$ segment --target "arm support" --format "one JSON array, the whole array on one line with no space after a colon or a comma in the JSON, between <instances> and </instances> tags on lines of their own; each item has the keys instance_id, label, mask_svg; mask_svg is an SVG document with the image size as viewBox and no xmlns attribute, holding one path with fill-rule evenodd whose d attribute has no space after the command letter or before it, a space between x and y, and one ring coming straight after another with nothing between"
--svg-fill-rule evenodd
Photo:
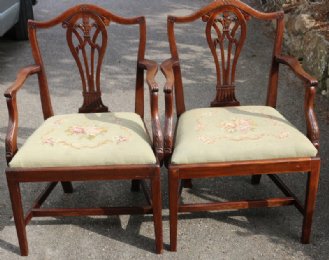
<instances>
[{"instance_id":1,"label":"arm support","mask_svg":"<svg viewBox=\"0 0 329 260\"><path fill-rule=\"evenodd\" d=\"M299 61L295 58L291 56L276 56L275 58L278 63L284 64L290 67L297 77L301 79L306 84L309 86L317 86L318 84L318 80L308 74L302 67Z\"/></svg>"},{"instance_id":2,"label":"arm support","mask_svg":"<svg viewBox=\"0 0 329 260\"><path fill-rule=\"evenodd\" d=\"M9 119L5 144L6 148L6 155L7 163L9 163L17 151L17 141L18 119L18 114L16 96L17 91L21 88L28 77L33 74L40 72L41 69L39 65L31 65L20 70L18 74L15 82L5 91L4 96L6 97L9 116Z\"/></svg>"},{"instance_id":3,"label":"arm support","mask_svg":"<svg viewBox=\"0 0 329 260\"><path fill-rule=\"evenodd\" d=\"M165 162L168 162L172 153L173 147L173 115L174 111L173 104L173 98L174 78L173 67L178 64L178 61L176 61L172 59L169 59L164 61L161 65L161 70L164 75L166 79L166 82L164 87L165 99L165 118L164 141L164 152Z\"/></svg>"},{"instance_id":4,"label":"arm support","mask_svg":"<svg viewBox=\"0 0 329 260\"><path fill-rule=\"evenodd\" d=\"M158 109L158 89L159 91L158 85L154 79L156 74L158 70L158 66L156 62L149 60L142 60L138 62L138 67L146 70L146 81L149 87L150 95L151 120L152 126L153 144L153 148L158 159L162 164L163 156L163 138L159 116Z\"/></svg>"},{"instance_id":5,"label":"arm support","mask_svg":"<svg viewBox=\"0 0 329 260\"><path fill-rule=\"evenodd\" d=\"M316 117L314 111L314 99L316 92L316 88L318 85L318 80L311 76L306 72L304 70L299 62L296 58L289 56L277 56L275 58L277 62L286 65L293 71L295 75L303 81L305 85L305 93L304 108L307 127L307 135L310 140L317 149L319 149L319 129Z\"/></svg>"}]
</instances>

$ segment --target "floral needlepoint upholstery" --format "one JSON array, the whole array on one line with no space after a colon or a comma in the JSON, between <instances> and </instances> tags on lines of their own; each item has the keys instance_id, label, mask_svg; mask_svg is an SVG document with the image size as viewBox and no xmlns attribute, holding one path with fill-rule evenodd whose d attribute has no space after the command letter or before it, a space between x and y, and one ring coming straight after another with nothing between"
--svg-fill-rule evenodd
<instances>
[{"instance_id":1,"label":"floral needlepoint upholstery","mask_svg":"<svg viewBox=\"0 0 329 260\"><path fill-rule=\"evenodd\" d=\"M317 155L317 150L305 135L304 135L285 119L278 111L271 107L265 106L239 106L237 107L230 107L208 108L194 109L183 113L180 117L178 125L174 152L172 158L172 163L177 164L202 163L253 160L304 157L311 157Z\"/></svg>"},{"instance_id":2,"label":"floral needlepoint upholstery","mask_svg":"<svg viewBox=\"0 0 329 260\"><path fill-rule=\"evenodd\" d=\"M147 133L142 120L139 115L132 113L120 112L118 113L101 113L79 114L73 114L54 116L46 120L30 137L14 157L10 163L10 167L46 167L69 166L84 166L107 165L134 164L155 164L156 160L151 147L151 141Z\"/></svg>"}]
</instances>

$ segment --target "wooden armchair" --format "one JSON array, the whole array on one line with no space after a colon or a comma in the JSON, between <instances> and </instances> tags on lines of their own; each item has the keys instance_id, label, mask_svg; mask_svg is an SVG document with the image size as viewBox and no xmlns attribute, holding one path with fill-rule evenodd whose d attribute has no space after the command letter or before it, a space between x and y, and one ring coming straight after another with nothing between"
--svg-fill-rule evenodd
<instances>
[{"instance_id":1,"label":"wooden armchair","mask_svg":"<svg viewBox=\"0 0 329 260\"><path fill-rule=\"evenodd\" d=\"M317 84L317 80L307 74L295 58L281 55L284 26L284 12L264 13L257 11L240 1L234 0L218 0L188 16L168 16L167 24L171 58L161 63L161 69L167 79L164 87L165 97L165 115L164 148L165 163L168 167L170 223L170 250L177 251L177 226L178 212L191 212L215 210L281 206L294 205L304 217L301 242L309 244L312 220L319 178L320 160L318 156L319 140L319 131L313 107ZM203 108L186 111L185 106L180 63L174 29L179 24L192 22L202 18L205 24L206 38L214 60L217 77L216 94L210 108ZM266 106L241 106L235 95L235 75L238 59L246 37L247 21L252 18L276 21L276 33L269 79ZM287 197L252 200L190 204L179 203L182 187L192 187L191 179L227 176L252 175L252 184L258 184L263 173L268 175ZM307 137L290 124L276 109L279 68L280 63L286 65L304 82L305 90L304 110L307 127ZM305 205L303 205L277 175L289 172L306 172L308 176ZM176 108L177 122L176 127L173 126L174 104Z\"/></svg>"},{"instance_id":2,"label":"wooden armchair","mask_svg":"<svg viewBox=\"0 0 329 260\"><path fill-rule=\"evenodd\" d=\"M66 11L54 19L44 22L29 21L29 35L35 64L21 70L12 86L5 93L9 114L9 123L6 141L6 154L8 165L6 173L21 254L28 255L28 248L26 232L26 226L33 217L135 214L153 214L156 246L156 252L161 254L163 245L162 238L161 195L160 180L160 164L163 156L162 133L160 127L158 112L158 86L154 80L158 67L155 62L144 59L146 38L146 26L145 17L123 18L94 5L78 5ZM139 45L137 57L137 68L135 100L135 112L109 112L107 107L102 102L100 80L101 68L107 45L107 28L110 23L139 26ZM55 26L60 24L66 32L68 46L78 67L82 82L83 104L77 114L54 115L48 88L46 73L38 43L37 31ZM71 181L80 181L125 180L132 180L132 191L138 191L141 184L149 205L140 207L57 208L46 208L40 207L59 181L62 185L65 193L73 192ZM43 114L45 121L27 140L20 150L17 147L18 114L16 96L26 79L33 74L37 74ZM30 210L24 215L19 184L24 182L51 182L45 190L37 199ZM146 71L146 80L149 85L153 142L147 131L144 121L144 71ZM151 191L149 191L147 182L151 182Z\"/></svg>"}]
</instances>

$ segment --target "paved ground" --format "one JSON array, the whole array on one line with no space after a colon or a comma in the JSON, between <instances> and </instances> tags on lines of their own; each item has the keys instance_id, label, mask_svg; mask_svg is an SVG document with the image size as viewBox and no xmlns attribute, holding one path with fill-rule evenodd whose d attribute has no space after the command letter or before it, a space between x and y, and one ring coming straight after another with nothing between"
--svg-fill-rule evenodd
<instances>
[{"instance_id":1,"label":"paved ground","mask_svg":"<svg viewBox=\"0 0 329 260\"><path fill-rule=\"evenodd\" d=\"M297 210L292 207L180 215L178 253L168 252L169 236L166 172L163 168L163 217L165 252L160 256L154 254L153 228L151 216L59 218L36 219L27 228L30 250L30 255L27 259L220 259L327 259L329 252L329 216L328 194L329 188L328 165L328 101L317 96L317 111L321 132L322 172L316 212L314 220L313 239L310 245L299 244L302 219ZM112 25L110 37L111 47L107 54L102 79L104 90L104 101L112 111L133 111L134 60L136 49L136 31ZM63 29L59 27L52 32L40 32L41 45L45 53L45 61L52 93L54 109L57 114L75 112L81 103L80 84L76 69L68 50ZM203 23L197 23L193 26L183 27L179 32L181 56L188 108L207 106L213 97L215 88L213 67L203 34L198 33ZM118 1L98 0L93 2L122 15L146 15L148 24L147 57L160 62L169 57L165 26L167 14L187 14L209 2L204 0L159 1L145 0L134 1L124 0ZM242 104L264 104L268 70L273 40L269 32L270 25L250 21L249 36L240 60L237 79L238 97ZM142 196L130 193L128 182L95 183L74 183L75 192L71 195L65 195L58 186L47 203L52 206L77 206L128 204L142 201ZM194 182L194 190L184 190L183 196L185 201L220 200L267 197L280 193L266 177L258 187L250 186L250 177L237 177ZM32 63L30 50L28 42L13 42L7 39L0 39L0 94L14 79L19 67ZM282 69L278 109L304 132L305 126L303 116L303 87L292 75ZM16 259L20 257L5 178L3 173L0 178L0 259ZM19 97L20 121L19 143L22 144L27 136L42 122L42 118L36 80L33 78L27 82ZM62 1L40 0L35 9L35 19L44 20L54 16L79 1L70 0ZM4 97L0 105L1 171L5 170L4 143L7 119ZM303 197L305 180L302 173L284 177L294 191ZM29 204L43 185L22 185L24 201ZM162 85L164 80L160 73L157 78ZM163 112L163 94L159 109Z\"/></svg>"}]
</instances>

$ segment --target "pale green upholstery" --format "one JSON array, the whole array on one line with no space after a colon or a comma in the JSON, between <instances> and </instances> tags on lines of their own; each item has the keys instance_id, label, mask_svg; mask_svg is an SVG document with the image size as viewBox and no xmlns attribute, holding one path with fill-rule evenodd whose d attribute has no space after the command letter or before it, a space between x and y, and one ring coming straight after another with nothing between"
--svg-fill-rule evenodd
<instances>
[{"instance_id":1,"label":"pale green upholstery","mask_svg":"<svg viewBox=\"0 0 329 260\"><path fill-rule=\"evenodd\" d=\"M150 139L145 129L144 124L140 116L134 113L118 112L120 113L101 113L79 114L71 114L54 116L48 119L28 138L26 142L14 157L10 163L10 167L47 167L70 166L85 166L108 165L133 164L156 164L156 159L152 150Z\"/></svg>"},{"instance_id":2,"label":"pale green upholstery","mask_svg":"<svg viewBox=\"0 0 329 260\"><path fill-rule=\"evenodd\" d=\"M265 106L240 106L236 107L202 108L190 110L182 114L179 119L174 151L172 158L172 164L182 164L220 162L252 160L305 157L312 157L317 154L317 150L305 135L304 135L288 122L278 111L271 107Z\"/></svg>"}]
</instances>

